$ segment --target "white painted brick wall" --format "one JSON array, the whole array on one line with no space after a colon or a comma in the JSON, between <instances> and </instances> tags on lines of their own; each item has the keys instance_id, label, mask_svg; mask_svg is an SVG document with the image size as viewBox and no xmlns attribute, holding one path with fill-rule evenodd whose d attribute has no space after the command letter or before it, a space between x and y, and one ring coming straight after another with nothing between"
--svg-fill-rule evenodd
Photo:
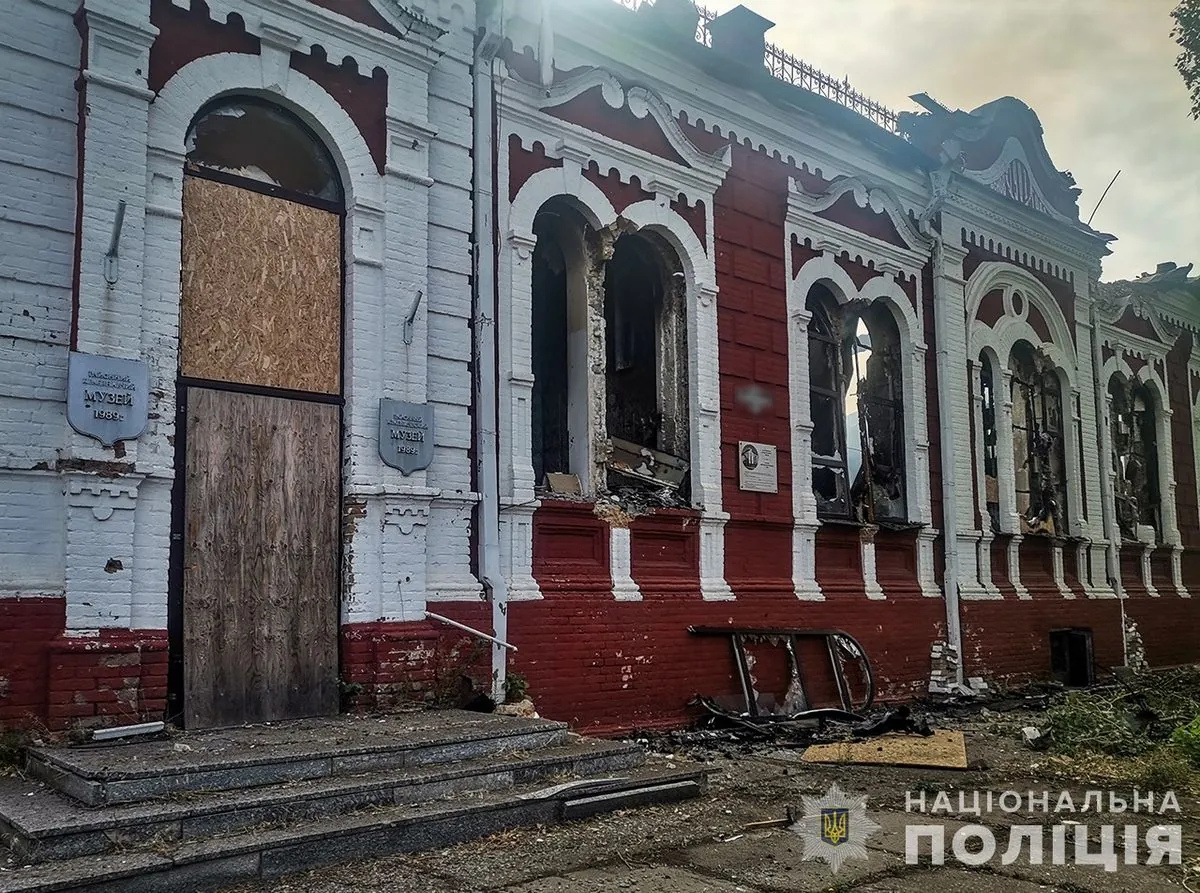
<instances>
[{"instance_id":1,"label":"white painted brick wall","mask_svg":"<svg viewBox=\"0 0 1200 893\"><path fill-rule=\"evenodd\" d=\"M0 593L67 590L69 627L165 627L178 329L179 209L183 142L147 152L146 134L156 115L144 91L144 57L136 33L147 29L148 0L87 0L92 7L132 25L90 63L110 81L88 83L89 118L85 157L80 349L143 358L151 365L150 426L124 457L137 469L114 490L86 474L56 475L52 467L62 459L113 461L116 454L72 433L63 418L75 243L76 127L80 40L71 18L79 5L73 0L14 0L0 42L0 115L0 243L6 247L0 280ZM348 218L347 446L347 493L362 492L370 504L353 546L354 591L346 596L346 620L419 616L429 587L456 598L479 587L470 574L470 397L471 70L473 3L430 1L421 7L449 33L438 42L444 53L428 75L404 61L388 62L389 113L437 135L428 143L428 186L399 186L384 200L384 178L355 159L355 205ZM406 479L381 465L377 450L377 400L398 387L434 404L438 419L432 468ZM172 86L188 108L158 108L158 117L177 115L177 130L213 95L263 82L240 61L189 69ZM127 201L119 282L110 288L102 281L100 263L119 199ZM340 146L363 143L347 120L311 109ZM417 289L426 294L413 345L402 345L400 324ZM304 38L317 42L334 39L316 32ZM306 107L289 84L288 99Z\"/></svg>"},{"instance_id":2,"label":"white painted brick wall","mask_svg":"<svg viewBox=\"0 0 1200 893\"><path fill-rule=\"evenodd\" d=\"M66 504L61 480L52 471L66 428L63 407L71 300L76 159L74 82L80 56L80 41L71 19L75 4L61 0L12 0L5 10L6 26L0 30L0 208L0 244L4 248L0 268L0 596L63 592L65 573Z\"/></svg>"}]
</instances>

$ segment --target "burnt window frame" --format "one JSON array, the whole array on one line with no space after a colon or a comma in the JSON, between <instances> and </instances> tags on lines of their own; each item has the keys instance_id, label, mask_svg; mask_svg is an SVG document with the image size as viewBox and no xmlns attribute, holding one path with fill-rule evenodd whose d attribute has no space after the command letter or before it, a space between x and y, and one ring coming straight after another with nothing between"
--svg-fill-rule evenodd
<instances>
[{"instance_id":1,"label":"burnt window frame","mask_svg":"<svg viewBox=\"0 0 1200 893\"><path fill-rule=\"evenodd\" d=\"M985 350L979 357L980 371L979 375L982 416L981 444L983 452L984 491L985 507L989 517L993 533L1001 533L1001 520L998 413L996 403L996 368Z\"/></svg>"},{"instance_id":2,"label":"burnt window frame","mask_svg":"<svg viewBox=\"0 0 1200 893\"><path fill-rule=\"evenodd\" d=\"M1025 535L1066 537L1069 529L1066 438L1068 422L1063 383L1054 364L1029 341L1019 340L1012 346L1009 356L1010 392L1012 411L1010 419L1013 448L1013 486L1014 509L1020 519L1020 532ZM1041 517L1045 511L1044 499L1048 490L1054 494L1056 506L1051 512L1055 529L1035 528L1030 521ZM1028 467L1028 489L1020 489L1018 483L1020 472ZM1018 423L1018 406L1022 411L1023 425ZM1027 504L1022 508L1022 494L1028 494ZM1061 472L1054 472L1055 457Z\"/></svg>"},{"instance_id":3,"label":"burnt window frame","mask_svg":"<svg viewBox=\"0 0 1200 893\"><path fill-rule=\"evenodd\" d=\"M1159 401L1156 393L1146 382L1117 373L1110 378L1107 389L1110 413L1111 468L1116 477L1114 489L1114 518L1123 541L1138 542L1138 528L1144 525L1154 529L1154 544L1161 545L1165 540L1165 517L1161 481L1162 449L1159 436ZM1129 485L1127 468L1121 468L1119 461L1121 444L1118 443L1118 435L1128 438L1135 456L1140 456L1145 469L1146 487L1151 497L1147 505L1139 497L1136 501L1138 513L1131 531L1122 521L1123 488ZM1118 425L1123 421L1128 427L1128 433L1119 430ZM1138 411L1136 403L1140 397L1143 408ZM1117 406L1118 398L1123 405Z\"/></svg>"},{"instance_id":4,"label":"burnt window frame","mask_svg":"<svg viewBox=\"0 0 1200 893\"><path fill-rule=\"evenodd\" d=\"M810 447L814 493L818 519L854 522L907 524L909 515L909 472L906 454L906 403L903 377L904 351L898 324L884 299L840 303L829 289L819 284L811 288L805 302L810 315L808 326L809 411L814 433ZM892 435L884 447L898 480L898 496L887 503L898 503L898 510L882 510L871 474L876 464L876 439L870 431L872 415L877 419L879 410L890 414ZM819 401L831 401L834 407L833 454L819 454L816 448L817 419L813 409ZM884 371L889 397L863 390L873 361L886 355L877 353L884 341L893 344L894 366ZM847 412L851 383L854 387L855 411L860 462L853 479L850 475L850 447ZM822 469L834 475L838 488L837 500L825 500L817 490L815 476ZM818 384L814 371L814 346L827 358L832 357L829 379L834 389ZM860 345L859 325L866 329L870 346ZM860 365L859 350L865 348L871 355ZM855 498L861 481L861 498ZM873 405L878 413L867 410Z\"/></svg>"},{"instance_id":5,"label":"burnt window frame","mask_svg":"<svg viewBox=\"0 0 1200 893\"><path fill-rule=\"evenodd\" d=\"M851 501L845 423L845 411L846 387L842 361L841 342L835 321L840 309L833 295L827 289L813 288L807 299L810 316L807 332L808 343L810 420L815 430L810 451L814 475L813 490L819 518L851 519L853 512ZM818 453L816 447L817 420L814 411L816 404L814 397L831 401L835 409L833 413L833 454ZM815 475L819 467L833 474L838 482L837 500L844 504L844 510L829 507L835 502L823 499L816 489ZM812 375L814 342L820 346L824 356L832 358L830 365L832 389L818 385Z\"/></svg>"},{"instance_id":6,"label":"burnt window frame","mask_svg":"<svg viewBox=\"0 0 1200 893\"><path fill-rule=\"evenodd\" d=\"M269 195L341 214L345 213L347 202L345 178L325 140L294 111L268 98L234 92L208 101L193 117L185 134L184 173L253 190ZM198 131L210 117L231 108L242 108L265 114L277 124L291 131L297 138L297 145L307 146L316 167L325 170L331 190L328 194L281 183L278 178L265 178L244 174L245 168L234 169L192 156L198 149L192 145ZM259 168L269 177L268 171Z\"/></svg>"}]
</instances>

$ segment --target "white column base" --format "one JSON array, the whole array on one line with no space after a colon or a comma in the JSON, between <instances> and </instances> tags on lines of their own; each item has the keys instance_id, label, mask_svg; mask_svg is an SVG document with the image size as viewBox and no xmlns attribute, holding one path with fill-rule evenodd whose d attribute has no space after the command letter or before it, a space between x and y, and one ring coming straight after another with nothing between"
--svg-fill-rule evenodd
<instances>
[{"instance_id":1,"label":"white column base","mask_svg":"<svg viewBox=\"0 0 1200 893\"><path fill-rule=\"evenodd\" d=\"M797 522L793 529L793 587L795 596L800 600L813 601L824 601L825 597L816 579L815 570L815 536L818 525L814 522Z\"/></svg>"},{"instance_id":2,"label":"white column base","mask_svg":"<svg viewBox=\"0 0 1200 893\"><path fill-rule=\"evenodd\" d=\"M499 518L501 544L501 570L505 577L509 601L537 600L543 598L539 585L533 575L533 520L535 512L540 503L535 500L525 504L501 506Z\"/></svg>"},{"instance_id":3,"label":"white column base","mask_svg":"<svg viewBox=\"0 0 1200 893\"><path fill-rule=\"evenodd\" d=\"M729 516L726 512L706 511L700 521L700 585L702 598L707 601L727 601L736 599L734 593L724 578L724 529Z\"/></svg>"},{"instance_id":4,"label":"white column base","mask_svg":"<svg viewBox=\"0 0 1200 893\"><path fill-rule=\"evenodd\" d=\"M614 599L618 601L642 601L642 595L638 586L631 574L631 532L629 528L617 527L610 527L610 574L612 579Z\"/></svg>"},{"instance_id":5,"label":"white column base","mask_svg":"<svg viewBox=\"0 0 1200 893\"><path fill-rule=\"evenodd\" d=\"M862 529L860 536L861 559L866 597L871 600L885 600L886 596L877 579L876 547L874 540L878 527L868 526Z\"/></svg>"}]
</instances>

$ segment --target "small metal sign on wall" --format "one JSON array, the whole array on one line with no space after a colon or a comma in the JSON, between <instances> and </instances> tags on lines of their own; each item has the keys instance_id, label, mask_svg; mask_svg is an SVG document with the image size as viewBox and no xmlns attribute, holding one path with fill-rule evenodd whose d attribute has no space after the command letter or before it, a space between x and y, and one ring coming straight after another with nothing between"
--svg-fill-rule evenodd
<instances>
[{"instance_id":1,"label":"small metal sign on wall","mask_svg":"<svg viewBox=\"0 0 1200 893\"><path fill-rule=\"evenodd\" d=\"M80 434L97 439L107 447L121 441L135 439L143 433L148 422L149 372L147 364L142 361L72 352L69 356L67 398L67 419L72 428Z\"/></svg>"},{"instance_id":2,"label":"small metal sign on wall","mask_svg":"<svg viewBox=\"0 0 1200 893\"><path fill-rule=\"evenodd\" d=\"M380 404L379 437L379 453L385 464L398 469L406 476L429 466L433 457L434 416L432 407L427 404L410 403L381 397Z\"/></svg>"},{"instance_id":3,"label":"small metal sign on wall","mask_svg":"<svg viewBox=\"0 0 1200 893\"><path fill-rule=\"evenodd\" d=\"M739 472L739 489L752 492L778 493L777 447L773 445L753 442L739 442L738 454Z\"/></svg>"}]
</instances>

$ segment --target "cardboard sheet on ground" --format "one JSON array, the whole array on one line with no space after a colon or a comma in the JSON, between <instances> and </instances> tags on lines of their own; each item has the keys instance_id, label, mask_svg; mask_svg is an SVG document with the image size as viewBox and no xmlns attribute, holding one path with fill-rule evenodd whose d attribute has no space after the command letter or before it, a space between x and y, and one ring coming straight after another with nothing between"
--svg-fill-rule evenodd
<instances>
[{"instance_id":1,"label":"cardboard sheet on ground","mask_svg":"<svg viewBox=\"0 0 1200 893\"><path fill-rule=\"evenodd\" d=\"M938 730L928 737L913 735L890 735L858 741L846 741L809 746L802 754L802 761L814 763L834 763L874 764L955 769L967 769L967 762L964 734L959 731Z\"/></svg>"}]
</instances>

